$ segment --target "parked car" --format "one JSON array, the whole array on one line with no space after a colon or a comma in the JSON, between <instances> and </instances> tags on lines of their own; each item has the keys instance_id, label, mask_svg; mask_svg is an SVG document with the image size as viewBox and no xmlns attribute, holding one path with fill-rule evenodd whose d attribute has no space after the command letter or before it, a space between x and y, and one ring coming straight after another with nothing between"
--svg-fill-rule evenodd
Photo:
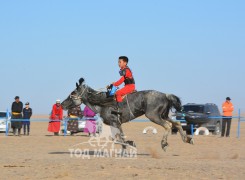
<instances>
[{"instance_id":1,"label":"parked car","mask_svg":"<svg viewBox=\"0 0 245 180\"><path fill-rule=\"evenodd\" d=\"M96 133L100 134L102 131L102 123L103 123L100 117L96 116L95 118L96 122ZM84 132L84 130L86 123L86 119L84 118L80 119L78 119L78 132ZM62 125L60 126L62 126L61 131L64 132L64 121L62 121ZM68 134L71 134L69 133L71 132L67 131Z\"/></svg>"},{"instance_id":2,"label":"parked car","mask_svg":"<svg viewBox=\"0 0 245 180\"><path fill-rule=\"evenodd\" d=\"M220 134L221 130L222 118L220 118L221 116L218 106L212 103L202 104L198 104L191 103L184 105L181 112L177 112L171 117L174 119L181 122L182 128L188 133L186 134L191 134L191 127L192 123L194 127L194 130L200 127L205 127L211 132L216 135ZM177 133L177 129L175 127L172 131L172 133ZM215 117L220 117L218 118L213 118Z\"/></svg>"},{"instance_id":3,"label":"parked car","mask_svg":"<svg viewBox=\"0 0 245 180\"><path fill-rule=\"evenodd\" d=\"M10 111L7 118L7 112L5 111L0 111L0 132L6 132L6 120L8 120L8 126L10 130L11 125L10 118L11 120L11 115Z\"/></svg>"}]
</instances>

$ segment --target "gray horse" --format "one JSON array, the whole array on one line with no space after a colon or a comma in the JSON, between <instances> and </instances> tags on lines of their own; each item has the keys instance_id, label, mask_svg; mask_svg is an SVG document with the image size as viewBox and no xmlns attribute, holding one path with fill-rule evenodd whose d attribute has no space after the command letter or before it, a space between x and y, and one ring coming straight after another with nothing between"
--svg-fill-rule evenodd
<instances>
[{"instance_id":1,"label":"gray horse","mask_svg":"<svg viewBox=\"0 0 245 180\"><path fill-rule=\"evenodd\" d=\"M113 98L108 98L105 92L99 92L95 90L84 84L84 80L82 77L77 84L76 82L76 89L69 95L67 99L62 102L62 106L64 110L66 110L75 106L80 105L83 103L91 108L94 112L99 113L105 124L118 128L123 135L121 125L143 115L153 122L163 127L165 130L161 144L163 150L166 151L168 144L167 139L172 127L172 125L178 129L182 138L183 142L193 144L193 139L185 134L180 123L169 118L169 113L170 109L174 108L178 111L182 110L181 109L181 103L180 99L176 96L171 94L166 94L156 91L152 90L135 92L124 97L123 106L118 116L116 103ZM124 142L123 136L120 140ZM124 149L127 147L123 147Z\"/></svg>"}]
</instances>

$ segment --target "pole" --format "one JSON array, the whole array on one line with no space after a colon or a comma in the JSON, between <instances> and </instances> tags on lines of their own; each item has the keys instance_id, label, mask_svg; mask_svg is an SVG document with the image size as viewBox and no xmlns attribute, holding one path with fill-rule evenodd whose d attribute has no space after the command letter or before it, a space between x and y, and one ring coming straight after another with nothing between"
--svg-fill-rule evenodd
<instances>
[{"instance_id":1,"label":"pole","mask_svg":"<svg viewBox=\"0 0 245 180\"><path fill-rule=\"evenodd\" d=\"M191 130L192 138L194 135L194 126L195 125L191 124Z\"/></svg>"},{"instance_id":2,"label":"pole","mask_svg":"<svg viewBox=\"0 0 245 180\"><path fill-rule=\"evenodd\" d=\"M64 119L64 136L67 136L67 121L68 120Z\"/></svg>"},{"instance_id":3,"label":"pole","mask_svg":"<svg viewBox=\"0 0 245 180\"><path fill-rule=\"evenodd\" d=\"M9 127L8 126L9 113L7 108L6 113L6 122L5 120L6 124L6 127L5 136L8 136Z\"/></svg>"},{"instance_id":4,"label":"pole","mask_svg":"<svg viewBox=\"0 0 245 180\"><path fill-rule=\"evenodd\" d=\"M241 113L239 108L238 113L238 125L237 134L237 138L240 139L240 131L241 117Z\"/></svg>"}]
</instances>

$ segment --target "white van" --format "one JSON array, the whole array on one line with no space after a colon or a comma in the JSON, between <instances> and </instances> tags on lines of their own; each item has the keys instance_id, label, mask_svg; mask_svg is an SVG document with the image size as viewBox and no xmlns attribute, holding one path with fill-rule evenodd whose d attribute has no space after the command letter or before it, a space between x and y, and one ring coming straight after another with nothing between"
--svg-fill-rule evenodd
<instances>
[{"instance_id":1,"label":"white van","mask_svg":"<svg viewBox=\"0 0 245 180\"><path fill-rule=\"evenodd\" d=\"M7 118L7 112L5 111L0 111L0 132L6 132L6 120L8 120L8 126L10 130L11 126L11 121L10 123L11 115L10 111Z\"/></svg>"}]
</instances>

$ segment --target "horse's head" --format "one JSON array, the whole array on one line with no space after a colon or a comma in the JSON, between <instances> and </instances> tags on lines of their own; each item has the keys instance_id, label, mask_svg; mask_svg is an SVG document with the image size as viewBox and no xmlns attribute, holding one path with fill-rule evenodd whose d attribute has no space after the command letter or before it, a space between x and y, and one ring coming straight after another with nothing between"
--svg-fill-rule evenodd
<instances>
[{"instance_id":1,"label":"horse's head","mask_svg":"<svg viewBox=\"0 0 245 180\"><path fill-rule=\"evenodd\" d=\"M76 83L76 88L73 92L72 90L71 94L67 97L68 98L61 103L63 109L66 110L67 110L74 107L81 105L83 102L85 91L87 87L84 85L83 84L84 80L82 77L79 81L79 83Z\"/></svg>"}]
</instances>

